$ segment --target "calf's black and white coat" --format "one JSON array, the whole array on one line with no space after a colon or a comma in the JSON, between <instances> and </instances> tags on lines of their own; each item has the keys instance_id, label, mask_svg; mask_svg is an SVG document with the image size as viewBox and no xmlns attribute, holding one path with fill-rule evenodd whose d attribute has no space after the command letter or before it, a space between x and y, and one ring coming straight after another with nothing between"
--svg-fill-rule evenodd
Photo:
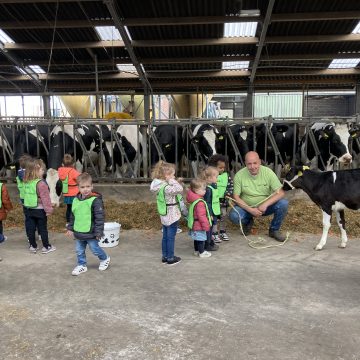
<instances>
[{"instance_id":1,"label":"calf's black and white coat","mask_svg":"<svg viewBox=\"0 0 360 360\"><path fill-rule=\"evenodd\" d=\"M314 249L320 250L325 246L327 239L329 229L331 225L331 215L334 210L337 222L341 232L341 241L340 248L345 248L348 240L345 228L345 216L344 209L347 208L354 210L360 210L360 169L319 172L308 170L307 167L299 166L290 169L286 176L283 189L286 191L295 188L301 189L307 193L313 202L321 208L323 215L323 232L320 241Z\"/></svg>"}]
</instances>

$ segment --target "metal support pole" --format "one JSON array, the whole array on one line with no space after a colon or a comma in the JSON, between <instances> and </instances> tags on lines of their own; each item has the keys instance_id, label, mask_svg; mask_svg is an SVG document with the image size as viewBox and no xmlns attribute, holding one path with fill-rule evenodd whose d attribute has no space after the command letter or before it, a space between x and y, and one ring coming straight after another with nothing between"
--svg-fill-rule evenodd
<instances>
[{"instance_id":1,"label":"metal support pole","mask_svg":"<svg viewBox=\"0 0 360 360\"><path fill-rule=\"evenodd\" d=\"M51 109L50 96L48 95L43 95L42 97L44 112L44 117L51 117Z\"/></svg>"},{"instance_id":2,"label":"metal support pole","mask_svg":"<svg viewBox=\"0 0 360 360\"><path fill-rule=\"evenodd\" d=\"M147 131L147 127L144 127L140 129L140 130L142 134L142 150L143 170L143 174L145 179L149 176L149 172L148 163L149 162L147 148L147 135L148 137ZM150 123L150 96L146 88L146 92L144 94L144 116L147 126L151 126Z\"/></svg>"},{"instance_id":3,"label":"metal support pole","mask_svg":"<svg viewBox=\"0 0 360 360\"><path fill-rule=\"evenodd\" d=\"M95 102L96 112L96 118L100 118L99 103L99 94L98 96L99 89L98 72L98 66L97 55L94 56L95 64L95 71L96 89L96 98Z\"/></svg>"}]
</instances>

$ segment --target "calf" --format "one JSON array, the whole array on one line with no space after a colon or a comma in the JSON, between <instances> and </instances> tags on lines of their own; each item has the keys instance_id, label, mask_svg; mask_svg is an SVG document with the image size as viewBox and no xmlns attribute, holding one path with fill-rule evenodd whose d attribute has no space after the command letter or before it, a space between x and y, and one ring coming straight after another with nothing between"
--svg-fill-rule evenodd
<instances>
[{"instance_id":1,"label":"calf","mask_svg":"<svg viewBox=\"0 0 360 360\"><path fill-rule=\"evenodd\" d=\"M345 248L348 239L345 228L345 218L344 209L347 208L354 210L359 210L360 206L360 188L359 184L360 174L360 169L320 172L310 170L305 166L297 166L290 169L285 178L283 188L285 191L296 188L301 189L307 193L312 201L322 209L323 217L323 233L319 243L315 247L316 250L321 250L326 243L328 232L331 225L331 216L333 211L335 211L337 223L341 232L341 242L340 247Z\"/></svg>"},{"instance_id":2,"label":"calf","mask_svg":"<svg viewBox=\"0 0 360 360\"><path fill-rule=\"evenodd\" d=\"M340 164L351 164L352 158L348 148L350 133L347 124L321 123L315 123L310 130L314 135L317 146L319 148L321 159L319 159L317 166L320 170L333 170L335 160L338 160ZM306 134L301 141L301 160L302 164L309 164L312 169L316 167L316 162L317 158L313 144L309 139L305 142Z\"/></svg>"}]
</instances>

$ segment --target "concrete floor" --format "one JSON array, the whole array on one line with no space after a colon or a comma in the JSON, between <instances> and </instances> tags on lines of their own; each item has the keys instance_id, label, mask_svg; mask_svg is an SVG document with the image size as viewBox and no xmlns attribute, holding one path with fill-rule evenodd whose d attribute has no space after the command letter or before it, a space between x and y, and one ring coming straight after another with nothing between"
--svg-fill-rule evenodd
<instances>
[{"instance_id":1,"label":"concrete floor","mask_svg":"<svg viewBox=\"0 0 360 360\"><path fill-rule=\"evenodd\" d=\"M10 241L0 246L0 255L4 258L0 265L0 359L103 359L172 359L242 359L307 359L360 359L360 267L360 239L350 240L347 250L337 249L338 239L330 238L325 249L319 253L312 250L319 237L291 234L291 241L283 247L260 250L252 250L241 236L232 231L230 242L221 244L221 249L208 259L200 259L192 256L192 244L184 233L177 235L176 253L184 259L179 265L168 267L160 262L160 231L122 231L119 246L109 249L112 260L110 268L104 272L97 271L98 260L88 254L88 272L77 277L70 276L76 261L72 242L62 234L51 234L51 242L59 248L56 252L45 255L28 253L24 236L20 230L6 231Z\"/></svg>"}]
</instances>

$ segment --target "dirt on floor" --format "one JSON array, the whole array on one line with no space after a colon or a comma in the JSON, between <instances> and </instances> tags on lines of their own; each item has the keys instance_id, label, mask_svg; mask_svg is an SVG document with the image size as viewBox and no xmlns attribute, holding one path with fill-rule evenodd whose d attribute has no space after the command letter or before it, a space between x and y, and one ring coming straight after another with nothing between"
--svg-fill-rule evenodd
<instances>
[{"instance_id":1,"label":"dirt on floor","mask_svg":"<svg viewBox=\"0 0 360 360\"><path fill-rule=\"evenodd\" d=\"M141 229L146 230L155 229L159 229L161 226L155 203L139 202L118 203L112 200L105 201L106 221L109 222L115 221L121 224L123 230L132 229ZM294 200L290 202L289 211L282 229L286 231L293 231L316 234L322 233L322 212L316 205L306 200ZM49 217L48 229L52 231L63 232L65 229L65 215L66 207L62 205L54 211L53 215ZM350 210L346 210L346 228L350 237L360 237L360 217L358 213ZM20 204L16 204L13 211L8 214L8 218L5 223L6 228L24 227L24 218L22 206ZM264 231L268 228L271 217L255 219L253 234ZM339 234L339 230L336 224L335 216L333 215L331 233ZM185 230L187 225L183 219L180 226ZM229 223L229 228L236 229L237 225Z\"/></svg>"}]
</instances>

